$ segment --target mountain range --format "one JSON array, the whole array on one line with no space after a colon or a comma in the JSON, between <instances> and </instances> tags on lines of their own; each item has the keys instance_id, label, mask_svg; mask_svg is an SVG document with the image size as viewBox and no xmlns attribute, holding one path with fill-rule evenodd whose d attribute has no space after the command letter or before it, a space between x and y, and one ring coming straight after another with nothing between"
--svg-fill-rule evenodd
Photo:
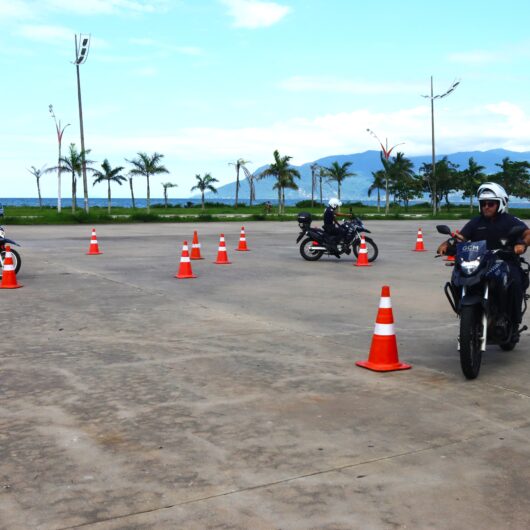
<instances>
[{"instance_id":1,"label":"mountain range","mask_svg":"<svg viewBox=\"0 0 530 530\"><path fill-rule=\"evenodd\" d=\"M372 173L381 169L380 151L370 150L362 153L343 155L328 156L299 166L293 165L300 173L301 178L296 180L299 190L285 190L286 199L299 200L311 198L311 171L310 167L314 162L323 167L329 167L335 160L340 164L351 162L350 171L356 174L344 180L341 186L341 199L351 201L368 199L368 189L373 181ZM494 164L500 164L504 158L508 157L511 161L530 161L530 151L518 152L502 149L493 150L460 152L444 155L437 155L437 161L445 156L453 163L459 165L461 170L467 168L469 159L473 157L476 163L485 167L485 174L493 174L501 169ZM256 199L257 203L270 199L277 199L277 191L273 189L274 181L273 177L255 181ZM207 193L207 200L224 199L233 199L235 195L235 178L233 182L219 187L217 194ZM323 200L337 195L337 184L328 182L323 178L322 188ZM432 163L432 155L406 157L414 164L414 169L417 173L423 163ZM246 179L241 178L239 194L239 202L247 202L249 195L249 187ZM259 175L267 166L263 166L254 171L254 175ZM319 198L318 180L315 198ZM375 193L370 198L375 199Z\"/></svg>"}]
</instances>

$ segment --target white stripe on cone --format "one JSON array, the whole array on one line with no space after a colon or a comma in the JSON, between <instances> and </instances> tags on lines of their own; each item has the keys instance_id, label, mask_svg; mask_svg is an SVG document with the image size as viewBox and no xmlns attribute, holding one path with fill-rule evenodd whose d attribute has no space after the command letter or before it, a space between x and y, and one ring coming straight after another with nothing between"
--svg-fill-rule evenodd
<instances>
[{"instance_id":1,"label":"white stripe on cone","mask_svg":"<svg viewBox=\"0 0 530 530\"><path fill-rule=\"evenodd\" d=\"M376 323L375 326L374 333L375 335L384 336L390 336L395 335L394 326L394 324L384 324Z\"/></svg>"},{"instance_id":2,"label":"white stripe on cone","mask_svg":"<svg viewBox=\"0 0 530 530\"><path fill-rule=\"evenodd\" d=\"M392 307L391 302L391 298L389 297L382 297L380 300L379 308L390 308Z\"/></svg>"},{"instance_id":3,"label":"white stripe on cone","mask_svg":"<svg viewBox=\"0 0 530 530\"><path fill-rule=\"evenodd\" d=\"M185 263L190 262L190 258L188 257L183 256L182 258L181 256L181 263Z\"/></svg>"}]
</instances>

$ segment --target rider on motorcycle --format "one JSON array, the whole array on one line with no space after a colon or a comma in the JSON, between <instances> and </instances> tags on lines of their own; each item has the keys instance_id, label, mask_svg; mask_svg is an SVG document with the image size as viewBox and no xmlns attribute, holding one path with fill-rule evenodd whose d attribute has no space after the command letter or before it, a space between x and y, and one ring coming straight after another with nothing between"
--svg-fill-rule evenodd
<instances>
[{"instance_id":1,"label":"rider on motorcycle","mask_svg":"<svg viewBox=\"0 0 530 530\"><path fill-rule=\"evenodd\" d=\"M530 230L526 224L516 217L507 213L508 195L502 186L493 182L483 183L478 189L477 194L481 215L472 219L458 232L453 236L459 241L475 241L486 240L488 249L492 250L500 248L500 240L508 238L508 234L511 228L517 226L525 227L524 231L514 246L514 253L521 256L530 244ZM510 273L513 283L514 305L514 316L516 323L520 325L523 295L527 287L526 282L526 277L516 260L507 263L510 269ZM450 244L450 240L441 244L438 248L438 253L442 255L446 254Z\"/></svg>"},{"instance_id":2,"label":"rider on motorcycle","mask_svg":"<svg viewBox=\"0 0 530 530\"><path fill-rule=\"evenodd\" d=\"M345 235L345 233L337 220L337 217L349 217L349 214L341 214L336 210L342 205L341 201L336 198L331 198L328 202L328 206L324 212L323 221L324 223L323 228L326 233L331 236L331 241L333 245L335 255L340 258L340 254L337 245ZM350 248L346 249L346 253L349 254L351 250Z\"/></svg>"}]
</instances>

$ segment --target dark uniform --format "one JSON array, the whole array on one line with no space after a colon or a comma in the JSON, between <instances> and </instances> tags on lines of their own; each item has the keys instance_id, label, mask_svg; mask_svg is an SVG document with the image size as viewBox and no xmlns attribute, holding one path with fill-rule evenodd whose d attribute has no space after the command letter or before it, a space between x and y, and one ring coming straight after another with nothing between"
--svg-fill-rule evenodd
<instances>
[{"instance_id":1,"label":"dark uniform","mask_svg":"<svg viewBox=\"0 0 530 530\"><path fill-rule=\"evenodd\" d=\"M492 218L487 218L481 215L472 219L460 230L460 234L467 240L474 241L486 240L487 244L487 248L491 250L501 248L501 244L500 239L506 239L511 228L517 226L521 226L528 230L528 226L522 221L516 217L507 213L501 213ZM517 323L521 322L521 315L523 294L527 287L526 282L526 276L521 269L515 257L513 261L507 261L513 282L514 308L514 316Z\"/></svg>"},{"instance_id":2,"label":"dark uniform","mask_svg":"<svg viewBox=\"0 0 530 530\"><path fill-rule=\"evenodd\" d=\"M325 232L330 235L335 236L335 241L337 242L341 239L344 234L343 230L338 226L336 225L335 220L335 214L334 209L328 206L324 213L323 219L324 225L323 227Z\"/></svg>"}]
</instances>

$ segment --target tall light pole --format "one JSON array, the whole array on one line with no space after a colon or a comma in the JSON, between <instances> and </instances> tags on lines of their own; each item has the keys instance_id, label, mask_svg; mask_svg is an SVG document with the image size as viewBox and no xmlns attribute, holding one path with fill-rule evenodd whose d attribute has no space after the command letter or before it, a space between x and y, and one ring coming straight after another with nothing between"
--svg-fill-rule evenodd
<instances>
[{"instance_id":1,"label":"tall light pole","mask_svg":"<svg viewBox=\"0 0 530 530\"><path fill-rule=\"evenodd\" d=\"M434 95L433 88L433 76L430 77L430 95L422 95L422 97L430 99L431 105L431 124L432 146L432 155L431 190L433 198L433 215L436 215L437 211L437 195L435 171L435 149L434 116L434 99L441 99L453 92L460 83L460 81L455 81L445 93Z\"/></svg>"},{"instance_id":2,"label":"tall light pole","mask_svg":"<svg viewBox=\"0 0 530 530\"><path fill-rule=\"evenodd\" d=\"M384 158L388 162L392 151L396 147L404 144L404 142L398 143L388 149L388 141L389 140L385 139L385 146L381 141L375 133L371 129L367 128L366 131L377 140L381 148L382 153ZM385 166L385 215L388 215L389 211L389 205L388 174Z\"/></svg>"},{"instance_id":3,"label":"tall light pole","mask_svg":"<svg viewBox=\"0 0 530 530\"><path fill-rule=\"evenodd\" d=\"M58 185L57 206L57 210L60 214L62 209L61 192L61 155L61 151L62 139L64 131L70 124L66 124L63 128L61 125L61 120L58 121L54 113L52 103L49 106L49 111L54 120L56 128L58 143L58 164L57 168L58 176Z\"/></svg>"},{"instance_id":4,"label":"tall light pole","mask_svg":"<svg viewBox=\"0 0 530 530\"><path fill-rule=\"evenodd\" d=\"M80 77L79 66L87 61L90 43L90 35L79 34L79 43L78 40L78 36L75 34L75 62L77 77L78 101L79 114L81 147L82 169L84 196L84 209L87 214L89 212L88 195L88 185L86 171L86 163L84 137L83 117L82 108Z\"/></svg>"}]
</instances>

